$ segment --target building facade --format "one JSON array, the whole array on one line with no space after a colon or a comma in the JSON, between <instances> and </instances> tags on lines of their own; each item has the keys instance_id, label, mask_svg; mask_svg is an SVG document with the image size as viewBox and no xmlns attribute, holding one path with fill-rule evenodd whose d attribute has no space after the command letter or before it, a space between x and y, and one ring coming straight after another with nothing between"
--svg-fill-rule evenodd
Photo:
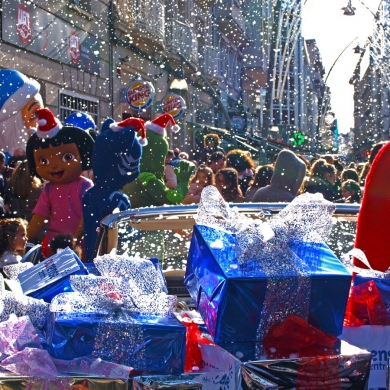
<instances>
[{"instance_id":1,"label":"building facade","mask_svg":"<svg viewBox=\"0 0 390 390\"><path fill-rule=\"evenodd\" d=\"M163 112L165 99L172 93L179 95L184 103L177 120L183 130L174 135L169 134L171 145L195 153L200 146L204 133L217 132L223 137L226 148L244 147L256 154L270 136L269 131L273 126L279 126L280 134L274 139L287 145L291 130L303 132L311 140L316 116L313 98L316 90L307 91L311 84L305 78L305 43L300 33L301 13L301 1L263 0L85 0L33 1L3 0L1 14L0 67L16 69L40 82L44 104L63 121L72 111L85 111L93 116L98 126L109 116L118 122L129 115L149 120ZM129 87L137 80L147 83L153 93L152 103L139 106L129 105ZM188 90L170 90L174 78L187 80ZM275 44L280 49L274 57Z\"/></svg>"}]
</instances>

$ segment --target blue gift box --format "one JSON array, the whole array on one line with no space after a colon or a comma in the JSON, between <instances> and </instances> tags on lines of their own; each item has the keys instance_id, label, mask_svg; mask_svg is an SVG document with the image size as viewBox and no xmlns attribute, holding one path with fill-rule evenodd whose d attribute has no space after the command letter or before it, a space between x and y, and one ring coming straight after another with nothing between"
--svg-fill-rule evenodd
<instances>
[{"instance_id":1,"label":"blue gift box","mask_svg":"<svg viewBox=\"0 0 390 390\"><path fill-rule=\"evenodd\" d=\"M82 357L93 357L132 367L139 372L179 374L184 372L186 329L175 317L137 316L132 315L120 310L112 315L52 313L47 323L46 336L49 354L54 358L69 360Z\"/></svg>"},{"instance_id":2,"label":"blue gift box","mask_svg":"<svg viewBox=\"0 0 390 390\"><path fill-rule=\"evenodd\" d=\"M233 343L242 343L239 349L243 349L244 353L247 357L253 358L260 318L266 294L268 281L267 274L260 269L257 262L250 262L242 266L238 263L235 249L236 243L236 237L231 234L205 226L195 225L189 253L186 271L185 284L212 337L216 343L225 348ZM350 273L325 244L310 245L310 243L291 241L290 248L308 266L311 282L308 323L334 336L341 334L344 316L352 277ZM290 278L295 276L281 273L280 278ZM237 348L226 348L234 354Z\"/></svg>"},{"instance_id":3,"label":"blue gift box","mask_svg":"<svg viewBox=\"0 0 390 390\"><path fill-rule=\"evenodd\" d=\"M71 248L67 248L62 251L52 256L40 263L17 275L24 294L37 299L42 299L49 304L56 295L65 292L72 292L73 290L70 284L70 275L86 275L90 273Z\"/></svg>"}]
</instances>

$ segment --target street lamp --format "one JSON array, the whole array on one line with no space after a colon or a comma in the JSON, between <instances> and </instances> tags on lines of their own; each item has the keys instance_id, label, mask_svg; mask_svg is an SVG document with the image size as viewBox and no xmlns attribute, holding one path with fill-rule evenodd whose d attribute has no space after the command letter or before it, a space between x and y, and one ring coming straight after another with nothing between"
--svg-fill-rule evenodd
<instances>
[{"instance_id":1,"label":"street lamp","mask_svg":"<svg viewBox=\"0 0 390 390\"><path fill-rule=\"evenodd\" d=\"M352 5L351 0L349 0L347 6L340 9L344 10L344 15L351 16L355 15L355 12L353 12L357 9L354 7L352 7Z\"/></svg>"},{"instance_id":2,"label":"street lamp","mask_svg":"<svg viewBox=\"0 0 390 390\"><path fill-rule=\"evenodd\" d=\"M173 92L185 93L188 92L188 85L185 79L183 67L181 62L180 68L178 73L171 83L169 89Z\"/></svg>"}]
</instances>

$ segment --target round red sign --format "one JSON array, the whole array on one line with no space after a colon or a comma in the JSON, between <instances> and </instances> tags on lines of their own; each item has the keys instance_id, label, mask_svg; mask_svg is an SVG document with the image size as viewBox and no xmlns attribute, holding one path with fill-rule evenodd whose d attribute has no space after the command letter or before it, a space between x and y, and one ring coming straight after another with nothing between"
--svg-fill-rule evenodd
<instances>
[{"instance_id":1,"label":"round red sign","mask_svg":"<svg viewBox=\"0 0 390 390\"><path fill-rule=\"evenodd\" d=\"M17 17L17 24L16 24L18 36L22 44L26 45L30 42L32 35L32 28L30 11L29 10L25 4L18 5L16 19Z\"/></svg>"},{"instance_id":2,"label":"round red sign","mask_svg":"<svg viewBox=\"0 0 390 390\"><path fill-rule=\"evenodd\" d=\"M176 119L180 117L184 114L186 107L186 105L184 99L180 95L174 94L169 94L163 98L161 104L163 113L167 113L170 114Z\"/></svg>"}]
</instances>

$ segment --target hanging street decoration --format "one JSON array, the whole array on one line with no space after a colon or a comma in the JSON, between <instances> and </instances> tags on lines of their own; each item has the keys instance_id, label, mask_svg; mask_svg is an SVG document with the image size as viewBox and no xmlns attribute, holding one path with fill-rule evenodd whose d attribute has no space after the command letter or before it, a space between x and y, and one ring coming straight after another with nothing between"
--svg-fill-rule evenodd
<instances>
[{"instance_id":1,"label":"hanging street decoration","mask_svg":"<svg viewBox=\"0 0 390 390\"><path fill-rule=\"evenodd\" d=\"M163 113L166 113L172 115L174 119L177 119L183 115L186 109L186 105L185 101L182 96L178 95L179 94L170 93L163 98L161 102L161 108Z\"/></svg>"},{"instance_id":2,"label":"hanging street decoration","mask_svg":"<svg viewBox=\"0 0 390 390\"><path fill-rule=\"evenodd\" d=\"M150 82L140 79L134 81L127 87L125 96L127 102L132 109L139 111L141 111L151 106L153 102L155 95L155 90L153 86Z\"/></svg>"}]
</instances>

